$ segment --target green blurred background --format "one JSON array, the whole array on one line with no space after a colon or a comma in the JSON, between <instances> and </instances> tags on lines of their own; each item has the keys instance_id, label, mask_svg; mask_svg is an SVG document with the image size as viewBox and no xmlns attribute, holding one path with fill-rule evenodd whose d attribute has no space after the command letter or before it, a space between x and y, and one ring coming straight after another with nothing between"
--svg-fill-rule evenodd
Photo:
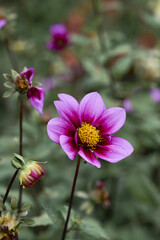
<instances>
[{"instance_id":1,"label":"green blurred background","mask_svg":"<svg viewBox=\"0 0 160 240\"><path fill-rule=\"evenodd\" d=\"M50 118L57 116L53 101L58 99L57 93L68 93L80 100L87 92L98 91L102 96L107 107L118 106L126 107L127 117L124 127L117 134L130 141L135 149L131 156L114 165L101 160L102 166L100 170L89 164L81 164L71 222L78 222L74 230L67 234L67 240L78 239L88 240L92 239L131 240L159 240L160 232L160 164L159 160L160 146L160 103L155 101L151 96L150 91L160 87L160 0L142 0L86 0L82 1L74 0L45 0L9 0L0 0L0 14L4 14L8 20L8 26L0 30L0 196L4 195L8 183L14 171L9 162L14 152L18 154L19 120L19 112L17 94L5 99L2 96L5 91L3 73L8 73L18 65L18 70L22 71L24 66L35 68L35 76L33 81L39 81L46 90L46 95L44 107L44 115L40 117L27 100L24 107L23 138L24 158L41 161L48 161L45 165L46 175L32 190L24 189L23 201L33 203L29 216L34 218L38 221L31 227L20 227L20 240L32 239L37 240L60 239L60 214L65 215L70 192L76 161L70 161L59 145L52 142L47 136L46 125ZM73 43L61 52L48 51L45 46L50 37L49 30L50 25L63 22L67 27ZM110 205L106 206L91 197L97 181L102 181L106 183L105 190L109 196ZM14 185L10 196L17 196L17 181ZM14 62L10 61L9 53L14 57ZM125 103L125 99L129 100L130 108Z\"/></svg>"}]
</instances>

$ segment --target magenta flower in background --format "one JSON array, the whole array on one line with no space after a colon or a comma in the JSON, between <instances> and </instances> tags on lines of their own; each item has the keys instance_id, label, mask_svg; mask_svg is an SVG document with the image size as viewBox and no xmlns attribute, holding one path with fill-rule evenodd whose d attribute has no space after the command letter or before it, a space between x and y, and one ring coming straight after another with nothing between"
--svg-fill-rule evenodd
<instances>
[{"instance_id":1,"label":"magenta flower in background","mask_svg":"<svg viewBox=\"0 0 160 240\"><path fill-rule=\"evenodd\" d=\"M150 95L153 100L158 103L160 102L160 88L155 88L157 89L151 89L150 91Z\"/></svg>"},{"instance_id":2,"label":"magenta flower in background","mask_svg":"<svg viewBox=\"0 0 160 240\"><path fill-rule=\"evenodd\" d=\"M56 25L51 25L50 29L51 39L46 45L47 49L51 50L55 51L53 50L59 51L63 49L68 45L70 44L69 35L69 34L65 25L63 24L54 24Z\"/></svg>"},{"instance_id":3,"label":"magenta flower in background","mask_svg":"<svg viewBox=\"0 0 160 240\"><path fill-rule=\"evenodd\" d=\"M131 112L130 113L134 111L133 105L132 104L130 100L128 99L124 99L123 104L123 106L127 112Z\"/></svg>"},{"instance_id":4,"label":"magenta flower in background","mask_svg":"<svg viewBox=\"0 0 160 240\"><path fill-rule=\"evenodd\" d=\"M47 129L48 135L50 139L58 144L60 144L62 148L71 160L74 160L77 154L78 154L87 162L99 168L101 167L101 162L96 158L100 158L111 163L115 163L130 155L133 151L132 145L126 140L120 137L112 136L111 135L117 132L123 125L125 123L126 115L125 109L117 107L114 107L107 109L106 108L102 98L97 92L93 92L84 96L84 97L79 104L74 97L66 94L58 94L60 101L55 101L54 103L58 112L60 117L51 119L47 125Z\"/></svg>"},{"instance_id":5,"label":"magenta flower in background","mask_svg":"<svg viewBox=\"0 0 160 240\"><path fill-rule=\"evenodd\" d=\"M45 90L52 90L56 88L56 82L54 77L48 77L44 79L43 78L42 85Z\"/></svg>"},{"instance_id":6,"label":"magenta flower in background","mask_svg":"<svg viewBox=\"0 0 160 240\"><path fill-rule=\"evenodd\" d=\"M45 90L43 88L39 87L32 87L32 81L34 74L34 68L30 68L20 73L20 75L23 79L24 78L28 80L28 82L27 97L29 98L32 105L42 116L43 113L43 109L45 94Z\"/></svg>"},{"instance_id":7,"label":"magenta flower in background","mask_svg":"<svg viewBox=\"0 0 160 240\"><path fill-rule=\"evenodd\" d=\"M0 18L0 30L2 28L6 25L7 21L5 18Z\"/></svg>"}]
</instances>

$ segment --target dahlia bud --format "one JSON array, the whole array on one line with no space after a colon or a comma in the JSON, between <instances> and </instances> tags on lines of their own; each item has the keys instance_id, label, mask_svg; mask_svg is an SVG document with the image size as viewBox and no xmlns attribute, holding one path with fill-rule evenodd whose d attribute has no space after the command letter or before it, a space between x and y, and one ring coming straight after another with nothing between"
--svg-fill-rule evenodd
<instances>
[{"instance_id":1,"label":"dahlia bud","mask_svg":"<svg viewBox=\"0 0 160 240\"><path fill-rule=\"evenodd\" d=\"M24 187L31 188L36 183L37 183L38 180L45 174L45 170L43 166L37 162L35 161L28 161L28 162L24 164L24 165L19 171L18 176L19 174L19 178L20 184Z\"/></svg>"}]
</instances>

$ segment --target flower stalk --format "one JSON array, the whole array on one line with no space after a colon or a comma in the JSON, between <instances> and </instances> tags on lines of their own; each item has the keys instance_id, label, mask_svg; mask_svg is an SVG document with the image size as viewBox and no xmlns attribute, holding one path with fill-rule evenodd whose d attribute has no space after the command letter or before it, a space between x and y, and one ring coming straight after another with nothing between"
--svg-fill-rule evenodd
<instances>
[{"instance_id":1,"label":"flower stalk","mask_svg":"<svg viewBox=\"0 0 160 240\"><path fill-rule=\"evenodd\" d=\"M70 216L72 205L74 194L76 184L79 170L81 157L79 155L78 157L77 164L74 178L71 192L69 203L68 211L66 219L65 224L63 231L62 237L61 240L65 240L65 237L67 232L67 228Z\"/></svg>"},{"instance_id":2,"label":"flower stalk","mask_svg":"<svg viewBox=\"0 0 160 240\"><path fill-rule=\"evenodd\" d=\"M19 120L19 153L22 157L22 153L23 139L23 131L22 127L23 117L23 102L21 99L20 103L20 107ZM22 199L22 193L23 189L22 185L20 185L19 190L19 197L18 206L18 210L20 210Z\"/></svg>"},{"instance_id":3,"label":"flower stalk","mask_svg":"<svg viewBox=\"0 0 160 240\"><path fill-rule=\"evenodd\" d=\"M20 113L19 118L20 116L19 125L19 152L21 156L22 154L22 141L23 133L22 128L23 112L23 101L20 101ZM17 175L19 170L19 168L18 168L13 175L13 176L9 184L3 199L3 203L4 205L8 197L8 195L12 186ZM18 209L20 209L22 196L22 188L20 185L19 198Z\"/></svg>"},{"instance_id":4,"label":"flower stalk","mask_svg":"<svg viewBox=\"0 0 160 240\"><path fill-rule=\"evenodd\" d=\"M19 170L20 169L17 169L14 174L9 184L3 199L3 203L4 205L6 201L11 188L14 181L16 177Z\"/></svg>"}]
</instances>

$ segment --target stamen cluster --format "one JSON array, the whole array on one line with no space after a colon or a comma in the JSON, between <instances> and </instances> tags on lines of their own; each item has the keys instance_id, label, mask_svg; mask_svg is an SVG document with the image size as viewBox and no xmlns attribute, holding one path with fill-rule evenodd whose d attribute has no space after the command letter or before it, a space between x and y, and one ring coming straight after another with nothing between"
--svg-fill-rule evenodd
<instances>
[{"instance_id":1,"label":"stamen cluster","mask_svg":"<svg viewBox=\"0 0 160 240\"><path fill-rule=\"evenodd\" d=\"M94 148L95 150L95 148L99 142L101 137L100 136L100 131L95 127L88 123L84 122L81 125L81 127L77 129L77 131L80 141L83 147L84 146L85 146L93 150Z\"/></svg>"}]
</instances>

